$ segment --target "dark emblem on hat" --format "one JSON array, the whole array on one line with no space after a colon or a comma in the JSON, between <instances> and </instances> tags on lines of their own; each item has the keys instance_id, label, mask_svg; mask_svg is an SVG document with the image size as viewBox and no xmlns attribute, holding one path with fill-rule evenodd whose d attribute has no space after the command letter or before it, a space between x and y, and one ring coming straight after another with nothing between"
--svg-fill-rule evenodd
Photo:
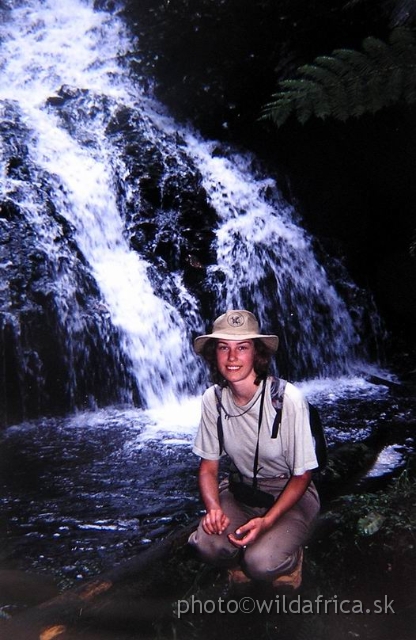
<instances>
[{"instance_id":1,"label":"dark emblem on hat","mask_svg":"<svg viewBox=\"0 0 416 640\"><path fill-rule=\"evenodd\" d=\"M232 327L238 327L243 325L244 323L244 319L243 315L238 313L235 313L228 316L227 321Z\"/></svg>"}]
</instances>

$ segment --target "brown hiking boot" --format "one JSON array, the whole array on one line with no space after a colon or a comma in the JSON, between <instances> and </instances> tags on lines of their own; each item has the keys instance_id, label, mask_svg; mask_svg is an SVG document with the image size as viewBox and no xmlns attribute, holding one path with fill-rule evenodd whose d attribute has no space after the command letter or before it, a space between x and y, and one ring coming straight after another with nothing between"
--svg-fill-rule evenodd
<instances>
[{"instance_id":1,"label":"brown hiking boot","mask_svg":"<svg viewBox=\"0 0 416 640\"><path fill-rule=\"evenodd\" d=\"M302 580L303 551L301 547L300 551L298 563L294 569L290 574L278 576L272 583L273 587L278 588L284 587L296 590L301 586Z\"/></svg>"},{"instance_id":2,"label":"brown hiking boot","mask_svg":"<svg viewBox=\"0 0 416 640\"><path fill-rule=\"evenodd\" d=\"M228 570L228 580L230 585L236 585L247 584L251 582L251 579L244 573L240 567L236 567Z\"/></svg>"},{"instance_id":3,"label":"brown hiking boot","mask_svg":"<svg viewBox=\"0 0 416 640\"><path fill-rule=\"evenodd\" d=\"M302 580L303 550L304 549L300 548L299 558L296 566L290 574L278 576L271 584L273 588L288 588L292 590L296 590L301 586ZM234 568L228 569L228 577L229 585L237 587L240 585L249 585L252 581L239 566Z\"/></svg>"}]
</instances>

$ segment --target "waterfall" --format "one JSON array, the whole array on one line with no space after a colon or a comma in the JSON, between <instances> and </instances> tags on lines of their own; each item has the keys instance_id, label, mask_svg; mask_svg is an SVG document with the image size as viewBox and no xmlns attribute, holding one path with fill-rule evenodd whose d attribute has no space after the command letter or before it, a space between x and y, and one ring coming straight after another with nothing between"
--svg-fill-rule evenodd
<instances>
[{"instance_id":1,"label":"waterfall","mask_svg":"<svg viewBox=\"0 0 416 640\"><path fill-rule=\"evenodd\" d=\"M192 135L187 136L190 151L204 176L204 185L221 221L217 235L217 264L212 270L212 286L217 289L218 311L225 308L247 308L256 310L261 325L266 332L278 331L284 349L293 364L286 369L296 376L320 375L329 377L347 371L356 360L360 341L347 305L336 290L323 266L317 262L310 239L299 225L295 224L295 213L282 198L273 179L256 175L253 159L250 155L232 154L219 155L213 143L205 143Z\"/></svg>"},{"instance_id":2,"label":"waterfall","mask_svg":"<svg viewBox=\"0 0 416 640\"><path fill-rule=\"evenodd\" d=\"M58 210L73 226L77 243L90 266L114 325L120 329L122 350L128 355L141 397L146 406L151 406L163 399L171 400L186 388L186 379L195 367L194 358L191 354L185 321L174 306L156 295L148 275L149 264L130 248L117 204L111 156L113 152L105 138L106 121L101 111L69 133L47 104L61 86L88 87L91 102L87 105L93 113L101 95L105 95L111 110L133 102L128 90L128 78L123 79L123 71L116 61L130 44L120 21L103 12L95 12L85 3L73 0L58 4L51 2L29 2L12 11L10 23L4 25L2 34L4 59L0 99L17 101L32 135L31 158L55 179L54 203ZM21 198L19 203L25 210L49 254L54 251L54 241L42 208ZM61 276L60 302L63 324L66 307L64 298L75 294L70 270ZM68 340L73 340L76 333L68 328ZM8 183L8 192L12 192L14 185Z\"/></svg>"},{"instance_id":3,"label":"waterfall","mask_svg":"<svg viewBox=\"0 0 416 640\"><path fill-rule=\"evenodd\" d=\"M213 315L231 307L246 307L256 312L265 331L279 331L282 357L291 360L294 377L344 374L356 358L360 340L347 305L314 254L311 240L297 223L295 214L282 198L274 181L258 174L250 157L220 150L215 143L200 140L196 134L174 123L133 79L124 60L135 45L122 20L115 14L93 10L92 1L68 0L59 4L50 0L27 0L5 13L0 32L2 59L0 70L0 114L17 128L7 142L16 156L27 153L24 162L35 168L26 184L19 160L12 156L0 158L1 199L19 207L33 231L40 250L47 254L54 274L53 296L68 351L77 354L65 363L73 370L68 384L74 397L81 378L91 366L85 359L84 372L76 369L91 328L85 321L86 311L80 302L80 277L74 277L75 259L92 277L98 291L94 308L100 310L102 326L94 343L94 353L105 344L123 360L146 408L200 391L206 381L191 347L193 335L208 328L200 308L212 307ZM185 283L184 262L187 243L178 238L191 218L195 238L206 221L198 200L187 202L182 228L177 227L179 203L184 188L179 180L187 180L189 195L195 182L206 192L206 210L214 213L216 264L206 265L206 277L199 280L192 290ZM147 157L158 166L160 193L145 199L143 168ZM163 233L173 255L171 269L168 258L153 254L162 234L158 228L151 242L143 240L147 227L157 227L156 219L164 225ZM72 259L62 255L62 219L75 245ZM46 204L39 196L43 189L53 204ZM117 333L111 339L104 315ZM133 139L144 146L133 154ZM116 130L124 121L128 135ZM120 398L127 402L132 395L121 394ZM204 296L213 300L212 304L203 303ZM123 383L110 379L109 385Z\"/></svg>"}]
</instances>

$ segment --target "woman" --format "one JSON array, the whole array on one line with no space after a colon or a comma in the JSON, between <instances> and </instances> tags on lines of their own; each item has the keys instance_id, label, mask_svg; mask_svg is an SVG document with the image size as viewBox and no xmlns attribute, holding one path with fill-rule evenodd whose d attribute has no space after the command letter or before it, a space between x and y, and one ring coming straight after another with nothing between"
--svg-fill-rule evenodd
<instances>
[{"instance_id":1,"label":"woman","mask_svg":"<svg viewBox=\"0 0 416 640\"><path fill-rule=\"evenodd\" d=\"M311 479L312 470L318 466L310 429L308 406L300 391L290 383L285 386L281 423L277 437L273 440L271 433L276 414L271 395L272 378L267 375L270 361L278 346L278 336L260 334L258 323L253 314L245 310L231 310L216 319L212 334L196 337L194 344L195 351L208 361L215 381L220 384L211 387L203 394L201 419L193 450L201 459L199 471L199 487L206 510L197 530L191 534L189 542L197 548L204 560L216 564L235 568L231 577L236 581L256 580L287 584L297 588L301 581L302 546L308 537L319 510L319 498ZM226 482L218 486L219 460L224 453L228 454L237 472L238 482ZM220 429L218 423L219 411L221 416Z\"/></svg>"}]
</instances>

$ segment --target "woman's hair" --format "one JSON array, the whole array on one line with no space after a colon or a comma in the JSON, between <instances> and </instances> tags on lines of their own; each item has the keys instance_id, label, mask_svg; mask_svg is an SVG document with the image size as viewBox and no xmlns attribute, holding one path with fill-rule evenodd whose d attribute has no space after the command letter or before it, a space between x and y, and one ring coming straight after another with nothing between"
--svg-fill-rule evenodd
<instances>
[{"instance_id":1,"label":"woman's hair","mask_svg":"<svg viewBox=\"0 0 416 640\"><path fill-rule=\"evenodd\" d=\"M269 370L270 364L273 354L263 342L260 338L253 338L254 350L254 370L257 375L255 382L256 385L259 385L261 381L267 377ZM202 350L201 354L207 362L210 369L211 377L213 382L222 386L227 386L227 382L218 371L216 350L217 344L217 339L211 337L205 344Z\"/></svg>"}]
</instances>

